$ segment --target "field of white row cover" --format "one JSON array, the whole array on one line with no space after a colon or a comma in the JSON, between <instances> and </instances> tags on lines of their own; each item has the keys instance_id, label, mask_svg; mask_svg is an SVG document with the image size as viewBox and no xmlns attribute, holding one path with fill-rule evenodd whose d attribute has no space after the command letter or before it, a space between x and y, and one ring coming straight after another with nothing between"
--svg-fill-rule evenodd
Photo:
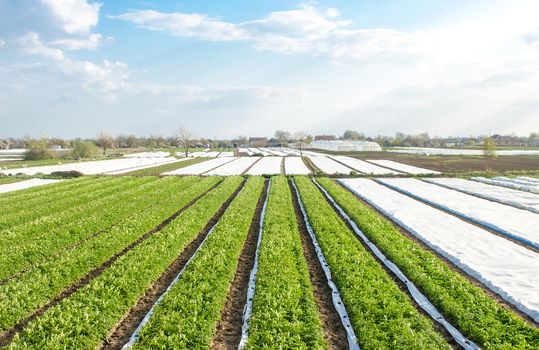
<instances>
[{"instance_id":1,"label":"field of white row cover","mask_svg":"<svg viewBox=\"0 0 539 350\"><path fill-rule=\"evenodd\" d=\"M531 212L479 198L414 179L381 179L377 182L369 179L344 179L339 181L358 196L379 210L419 239L429 247L442 255L504 299L538 322L539 318L539 274L537 270L539 263L539 255L536 250L487 229L491 227L504 225L529 238L536 237L536 232L539 227L539 215ZM445 210L464 211L469 209L468 216L485 220L478 224L470 223ZM417 197L440 205L443 210L416 199ZM387 185L406 191L407 195L393 189Z\"/></svg>"},{"instance_id":2,"label":"field of white row cover","mask_svg":"<svg viewBox=\"0 0 539 350\"><path fill-rule=\"evenodd\" d=\"M40 186L57 182L62 180L50 179L31 179L27 180L11 183L5 184L0 185L0 193L12 192L13 191L25 189L33 187Z\"/></svg>"}]
</instances>

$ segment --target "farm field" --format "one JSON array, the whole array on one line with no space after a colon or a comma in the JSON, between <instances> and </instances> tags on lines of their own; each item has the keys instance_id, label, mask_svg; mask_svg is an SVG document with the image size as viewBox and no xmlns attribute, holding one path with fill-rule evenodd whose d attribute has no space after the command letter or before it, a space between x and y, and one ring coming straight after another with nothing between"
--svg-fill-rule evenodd
<instances>
[{"instance_id":1,"label":"farm field","mask_svg":"<svg viewBox=\"0 0 539 350\"><path fill-rule=\"evenodd\" d=\"M125 348L142 349L274 349L539 349L538 249L489 228L494 225L534 243L537 213L511 204L516 202L533 207L536 194L459 179L337 179L304 176L236 176L259 166L253 173L306 172L302 158L274 156L260 157L216 157L203 162L194 157L179 163L197 162L169 173L195 173L214 176L101 176L83 177L0 194L0 299L0 348L21 349L120 349ZM461 205L463 201L473 203L474 212ZM482 198L479 194L497 197L500 201Z\"/></svg>"}]
</instances>

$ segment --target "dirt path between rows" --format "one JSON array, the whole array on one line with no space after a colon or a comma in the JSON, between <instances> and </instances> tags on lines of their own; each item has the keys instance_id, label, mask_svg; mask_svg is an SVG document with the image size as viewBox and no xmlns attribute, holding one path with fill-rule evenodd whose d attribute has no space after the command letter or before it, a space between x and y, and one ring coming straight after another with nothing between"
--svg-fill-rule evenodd
<instances>
[{"instance_id":1,"label":"dirt path between rows","mask_svg":"<svg viewBox=\"0 0 539 350\"><path fill-rule=\"evenodd\" d=\"M117 260L124 255L146 240L151 236L165 227L183 212L193 205L201 198L221 184L222 180L220 181L182 207L158 225L115 254L110 258L98 267L93 269L83 277L77 281L30 315L16 324L10 329L0 335L0 347L8 345L16 334L20 332L31 322L59 303L64 299L70 296L99 276Z\"/></svg>"},{"instance_id":2,"label":"dirt path between rows","mask_svg":"<svg viewBox=\"0 0 539 350\"><path fill-rule=\"evenodd\" d=\"M267 196L267 189L269 185L269 179L266 179L262 193L259 198L254 215L253 220L250 226L248 236L241 253L235 275L229 290L226 302L216 329L216 333L213 340L212 349L218 350L231 349L237 349L241 338L243 319L243 311L247 300L247 293L250 275L254 262L256 252L262 209Z\"/></svg>"},{"instance_id":3,"label":"dirt path between rows","mask_svg":"<svg viewBox=\"0 0 539 350\"><path fill-rule=\"evenodd\" d=\"M532 325L539 328L539 324L537 323L527 315L511 304L507 302L497 294L493 292L481 282L467 273L435 250L433 249L392 219L388 216L367 202L344 186L340 182L336 181L337 184L342 188L353 195L359 202L368 207L389 222L396 228L406 237L417 244L423 249L430 252L435 256L450 269L455 272L475 286L482 290L486 295L493 299L504 308L515 313Z\"/></svg>"},{"instance_id":4,"label":"dirt path between rows","mask_svg":"<svg viewBox=\"0 0 539 350\"><path fill-rule=\"evenodd\" d=\"M295 213L300 233L300 237L304 255L308 265L309 275L322 324L324 337L328 344L328 349L347 349L349 348L346 330L342 324L340 317L333 304L332 293L327 281L324 271L321 266L314 248L313 242L308 232L298 201L291 183L289 182L290 189L292 192L292 199Z\"/></svg>"},{"instance_id":5,"label":"dirt path between rows","mask_svg":"<svg viewBox=\"0 0 539 350\"><path fill-rule=\"evenodd\" d=\"M146 292L144 296L138 299L135 305L128 311L111 331L106 339L99 349L121 349L128 341L140 323L153 306L159 297L165 292L168 287L187 263L200 247L202 243L210 231L216 224L246 183L245 178L234 192L221 206L206 225L171 264L167 268L164 272L150 288Z\"/></svg>"}]
</instances>

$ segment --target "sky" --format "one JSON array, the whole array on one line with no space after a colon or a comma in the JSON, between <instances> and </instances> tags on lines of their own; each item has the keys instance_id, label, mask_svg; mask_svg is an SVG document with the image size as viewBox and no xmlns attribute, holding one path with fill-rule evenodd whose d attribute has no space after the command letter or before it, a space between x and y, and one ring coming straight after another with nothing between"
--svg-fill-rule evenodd
<instances>
[{"instance_id":1,"label":"sky","mask_svg":"<svg viewBox=\"0 0 539 350\"><path fill-rule=\"evenodd\" d=\"M370 136L428 132L431 136L482 135L495 133L525 135L539 131L539 0L467 0L439 1L413 0L304 1L218 0L191 1L63 0L0 0L0 137L93 137L103 130L113 134L172 135L183 126L199 137L230 138L238 136L272 136L277 129L339 135L346 129L356 130Z\"/></svg>"}]
</instances>

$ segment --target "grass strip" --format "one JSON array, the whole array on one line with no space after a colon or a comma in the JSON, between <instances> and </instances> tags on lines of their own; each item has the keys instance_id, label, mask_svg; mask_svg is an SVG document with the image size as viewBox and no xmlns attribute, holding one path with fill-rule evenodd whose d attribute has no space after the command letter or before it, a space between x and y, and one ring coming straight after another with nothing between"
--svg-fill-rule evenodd
<instances>
[{"instance_id":1,"label":"grass strip","mask_svg":"<svg viewBox=\"0 0 539 350\"><path fill-rule=\"evenodd\" d=\"M176 178L176 183L168 183L152 193L148 193L156 204L144 211L135 218L118 224L92 240L66 253L55 257L41 266L26 273L0 287L0 331L6 331L41 307L65 289L102 264L124 248L154 228L193 199L202 194L221 179L212 177L202 180L185 190L177 192L177 188L184 187L181 179Z\"/></svg>"},{"instance_id":2,"label":"grass strip","mask_svg":"<svg viewBox=\"0 0 539 350\"><path fill-rule=\"evenodd\" d=\"M0 238L0 249L3 253L0 257L0 261L5 267L0 273L0 281L40 261L53 256L59 252L66 249L80 241L104 232L115 224L129 219L151 205L155 204L155 199L147 194L174 182L169 180L148 177L144 179L139 179L138 186L133 186L129 189L125 190L124 186L118 186L110 196L90 203L88 208L82 208L78 214L56 222L46 222L42 225L30 227L26 230L22 229ZM192 178L184 180L181 188L176 189L180 190L187 187L197 180Z\"/></svg>"},{"instance_id":3,"label":"grass strip","mask_svg":"<svg viewBox=\"0 0 539 350\"><path fill-rule=\"evenodd\" d=\"M10 348L42 349L46 348L93 349L106 339L108 333L137 300L148 289L211 218L221 205L235 190L242 180L237 177L227 179L218 187L177 217L166 227L120 258L101 275L37 319L14 338Z\"/></svg>"},{"instance_id":4,"label":"grass strip","mask_svg":"<svg viewBox=\"0 0 539 350\"><path fill-rule=\"evenodd\" d=\"M159 175L163 173L176 170L184 167L202 162L208 159L204 157L198 157L182 161L158 166L150 168L143 169L137 170L123 174L123 175L144 176L155 175Z\"/></svg>"},{"instance_id":5,"label":"grass strip","mask_svg":"<svg viewBox=\"0 0 539 350\"><path fill-rule=\"evenodd\" d=\"M286 177L282 176L274 176L272 182L265 217L259 253L258 268L252 314L249 321L249 336L245 349L325 349L327 345L323 337L322 323L319 317L311 283L307 263L304 256L292 200L292 195Z\"/></svg>"},{"instance_id":6,"label":"grass strip","mask_svg":"<svg viewBox=\"0 0 539 350\"><path fill-rule=\"evenodd\" d=\"M362 245L357 240L354 235L326 201L322 194L308 177L294 177L310 222L328 263L335 283L338 287L362 349L447 349L451 348L441 334L436 331L431 320L420 313L413 305L407 294L400 289L386 272Z\"/></svg>"},{"instance_id":7,"label":"grass strip","mask_svg":"<svg viewBox=\"0 0 539 350\"><path fill-rule=\"evenodd\" d=\"M149 322L143 327L138 340L135 344L134 349L161 348L183 348L187 349L210 348L215 331L227 298L228 292L236 270L239 257L247 236L263 186L263 177L253 177L248 180L245 186L218 222L213 231L196 253L194 259L186 267L179 280L163 299L157 307Z\"/></svg>"},{"instance_id":8,"label":"grass strip","mask_svg":"<svg viewBox=\"0 0 539 350\"><path fill-rule=\"evenodd\" d=\"M484 349L539 349L539 330L525 321L513 312L504 308L480 289L458 273L450 268L433 253L425 249L418 243L405 236L388 220L367 205L361 202L351 193L337 184L333 180L321 178L317 180L352 219L370 240L392 261L403 271L406 275L429 299L444 315L448 320Z\"/></svg>"}]
</instances>

